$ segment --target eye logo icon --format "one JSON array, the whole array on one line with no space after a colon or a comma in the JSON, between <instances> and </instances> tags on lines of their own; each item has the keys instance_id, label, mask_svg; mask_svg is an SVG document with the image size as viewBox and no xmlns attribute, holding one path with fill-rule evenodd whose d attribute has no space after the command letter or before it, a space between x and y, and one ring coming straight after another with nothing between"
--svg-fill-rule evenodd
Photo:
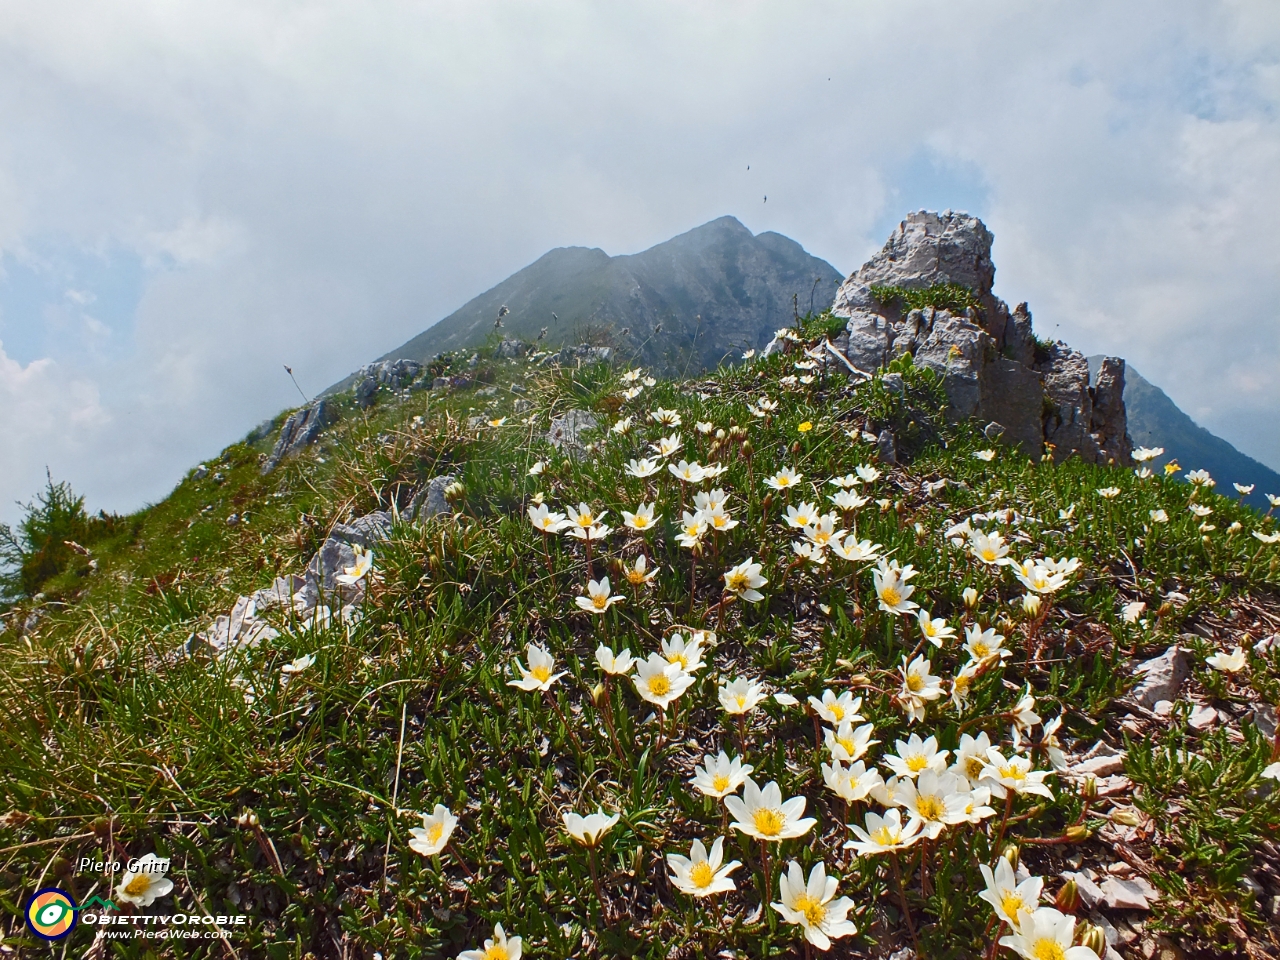
<instances>
[{"instance_id":1,"label":"eye logo icon","mask_svg":"<svg viewBox=\"0 0 1280 960\"><path fill-rule=\"evenodd\" d=\"M58 888L45 888L34 894L28 902L25 913L27 925L34 934L43 939L53 941L66 937L74 927L77 921L77 905L70 895Z\"/></svg>"}]
</instances>

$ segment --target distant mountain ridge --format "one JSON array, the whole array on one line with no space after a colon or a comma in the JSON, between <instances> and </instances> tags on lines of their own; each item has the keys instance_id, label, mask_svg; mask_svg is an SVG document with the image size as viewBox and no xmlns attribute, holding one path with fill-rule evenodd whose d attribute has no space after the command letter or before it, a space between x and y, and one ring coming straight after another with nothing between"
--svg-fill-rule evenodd
<instances>
[{"instance_id":1,"label":"distant mountain ridge","mask_svg":"<svg viewBox=\"0 0 1280 960\"><path fill-rule=\"evenodd\" d=\"M624 358L670 373L716 366L725 356L766 344L775 329L792 324L796 305L801 313L828 308L843 277L832 265L807 253L797 242L771 231L755 235L735 218L726 215L634 255L610 256L598 248L571 247L554 249L380 359L408 359L423 362L442 352L476 347L494 332L500 309L506 306L501 335L535 342L545 326L545 346L560 346L595 338L613 344Z\"/></svg>"},{"instance_id":2,"label":"distant mountain ridge","mask_svg":"<svg viewBox=\"0 0 1280 960\"><path fill-rule=\"evenodd\" d=\"M1175 459L1184 470L1206 469L1217 482L1220 491L1230 496L1236 494L1230 484L1256 485L1246 501L1264 510L1270 506L1265 496L1269 493L1280 496L1280 474L1236 449L1230 443L1197 424L1160 389L1141 376L1132 365L1127 365L1124 399L1127 410L1129 434L1135 446L1163 447L1166 453L1154 462L1157 467ZM1091 370L1096 370L1102 358L1093 355L1089 359Z\"/></svg>"}]
</instances>

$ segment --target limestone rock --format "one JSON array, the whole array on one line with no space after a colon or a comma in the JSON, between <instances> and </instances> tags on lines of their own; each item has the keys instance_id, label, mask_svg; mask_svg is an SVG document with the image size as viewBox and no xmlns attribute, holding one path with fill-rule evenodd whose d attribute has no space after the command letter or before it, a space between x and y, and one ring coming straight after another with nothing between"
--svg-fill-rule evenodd
<instances>
[{"instance_id":1,"label":"limestone rock","mask_svg":"<svg viewBox=\"0 0 1280 960\"><path fill-rule=\"evenodd\" d=\"M872 372L905 353L942 375L952 419L982 418L1003 426L1001 441L1018 445L1029 455L1039 459L1046 441L1052 443L1056 460L1074 455L1091 462L1129 463L1130 448L1123 399L1124 363L1112 357L1104 362L1093 385L1085 358L1061 342L1044 350L1033 335L1031 313L1024 302L1012 310L992 292L995 270L991 257L992 235L979 219L962 213L910 213L889 238L883 249L845 280L836 295L832 313L848 321L836 344L853 367ZM961 311L937 308L906 309L900 301L880 302L871 289L880 286L918 290L954 283L969 290L976 304Z\"/></svg>"},{"instance_id":2,"label":"limestone rock","mask_svg":"<svg viewBox=\"0 0 1280 960\"><path fill-rule=\"evenodd\" d=\"M547 436L548 441L557 449L571 456L579 455L585 450L584 434L599 429L598 420L590 412L578 409L572 409L552 420Z\"/></svg>"},{"instance_id":3,"label":"limestone rock","mask_svg":"<svg viewBox=\"0 0 1280 960\"><path fill-rule=\"evenodd\" d=\"M284 459L313 444L322 430L336 419L337 411L327 399L321 399L291 414L284 423L272 452L262 467L262 474L270 473Z\"/></svg>"},{"instance_id":4,"label":"limestone rock","mask_svg":"<svg viewBox=\"0 0 1280 960\"><path fill-rule=\"evenodd\" d=\"M363 582L352 585L339 584L337 577L347 567L353 566L355 562L354 545L369 549L390 535L392 518L389 512L374 512L347 524L336 524L318 552L313 556L306 569L305 578L322 597L336 596L346 603L355 603L363 594Z\"/></svg>"},{"instance_id":5,"label":"limestone rock","mask_svg":"<svg viewBox=\"0 0 1280 960\"><path fill-rule=\"evenodd\" d=\"M1138 703L1151 710L1158 700L1176 700L1182 684L1190 672L1191 657L1188 651L1175 644L1167 649L1162 655L1144 662L1134 670L1143 678L1129 695Z\"/></svg>"},{"instance_id":6,"label":"limestone rock","mask_svg":"<svg viewBox=\"0 0 1280 960\"><path fill-rule=\"evenodd\" d=\"M525 357L531 352L532 346L524 341L516 339L503 339L494 350L494 357L505 359L516 359Z\"/></svg>"},{"instance_id":7,"label":"limestone rock","mask_svg":"<svg viewBox=\"0 0 1280 960\"><path fill-rule=\"evenodd\" d=\"M612 356L612 349L608 347L599 347L586 344L581 344L577 346L567 346L556 352L548 354L542 361L543 365L556 364L563 366L572 366L579 363L608 362Z\"/></svg>"},{"instance_id":8,"label":"limestone rock","mask_svg":"<svg viewBox=\"0 0 1280 960\"><path fill-rule=\"evenodd\" d=\"M1149 911L1151 903L1159 898L1159 892L1149 883L1140 877L1134 877L1130 879L1122 879L1115 877L1107 877L1100 886L1102 897L1102 906L1108 909L1135 910Z\"/></svg>"},{"instance_id":9,"label":"limestone rock","mask_svg":"<svg viewBox=\"0 0 1280 960\"><path fill-rule=\"evenodd\" d=\"M452 475L434 477L414 496L407 513L408 519L420 521L436 515L448 515L453 511L444 495L445 489L457 479Z\"/></svg>"},{"instance_id":10,"label":"limestone rock","mask_svg":"<svg viewBox=\"0 0 1280 960\"><path fill-rule=\"evenodd\" d=\"M365 408L373 404L376 399L379 386L378 381L373 377L367 376L357 382L353 390L356 401L360 407Z\"/></svg>"}]
</instances>

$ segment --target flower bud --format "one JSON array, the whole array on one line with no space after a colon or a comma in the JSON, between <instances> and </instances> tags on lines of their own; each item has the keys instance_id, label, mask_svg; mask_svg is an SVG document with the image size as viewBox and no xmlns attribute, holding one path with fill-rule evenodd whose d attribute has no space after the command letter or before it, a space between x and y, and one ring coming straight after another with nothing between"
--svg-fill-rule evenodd
<instances>
[{"instance_id":1,"label":"flower bud","mask_svg":"<svg viewBox=\"0 0 1280 960\"><path fill-rule=\"evenodd\" d=\"M962 594L964 603L967 608L972 609L976 606L979 598L978 591L972 587L966 587Z\"/></svg>"},{"instance_id":2,"label":"flower bud","mask_svg":"<svg viewBox=\"0 0 1280 960\"><path fill-rule=\"evenodd\" d=\"M1077 934L1080 939L1080 945L1092 950L1097 956L1102 957L1106 955L1108 946L1104 930L1101 927L1088 922L1083 922L1077 929Z\"/></svg>"},{"instance_id":3,"label":"flower bud","mask_svg":"<svg viewBox=\"0 0 1280 960\"><path fill-rule=\"evenodd\" d=\"M1074 914L1080 906L1081 899L1076 880L1067 881L1056 896L1055 907L1062 913Z\"/></svg>"},{"instance_id":4,"label":"flower bud","mask_svg":"<svg viewBox=\"0 0 1280 960\"><path fill-rule=\"evenodd\" d=\"M769 493L763 498L762 505L762 509L767 513L771 508L774 500L773 493Z\"/></svg>"},{"instance_id":5,"label":"flower bud","mask_svg":"<svg viewBox=\"0 0 1280 960\"><path fill-rule=\"evenodd\" d=\"M749 458L751 457L754 451L754 447L749 440L744 440L741 447L742 453L744 457Z\"/></svg>"},{"instance_id":6,"label":"flower bud","mask_svg":"<svg viewBox=\"0 0 1280 960\"><path fill-rule=\"evenodd\" d=\"M1072 843L1082 842L1087 839L1092 835L1092 831L1086 826L1082 824L1076 824L1068 827L1064 834Z\"/></svg>"},{"instance_id":7,"label":"flower bud","mask_svg":"<svg viewBox=\"0 0 1280 960\"><path fill-rule=\"evenodd\" d=\"M1004 846L1001 855L1009 864L1016 871L1020 858L1020 850L1017 844L1009 843Z\"/></svg>"},{"instance_id":8,"label":"flower bud","mask_svg":"<svg viewBox=\"0 0 1280 960\"><path fill-rule=\"evenodd\" d=\"M599 705L605 689L603 683L597 683L590 692L590 694L593 704Z\"/></svg>"},{"instance_id":9,"label":"flower bud","mask_svg":"<svg viewBox=\"0 0 1280 960\"><path fill-rule=\"evenodd\" d=\"M236 822L239 827L243 829L251 829L256 830L260 825L260 820L254 811L246 808L237 818Z\"/></svg>"},{"instance_id":10,"label":"flower bud","mask_svg":"<svg viewBox=\"0 0 1280 960\"><path fill-rule=\"evenodd\" d=\"M1028 593L1021 598L1021 606L1025 614L1031 617L1038 617L1042 608L1042 599L1038 594Z\"/></svg>"},{"instance_id":11,"label":"flower bud","mask_svg":"<svg viewBox=\"0 0 1280 960\"><path fill-rule=\"evenodd\" d=\"M791 447L791 452L793 456L798 455L801 451L801 445L799 441L795 441Z\"/></svg>"},{"instance_id":12,"label":"flower bud","mask_svg":"<svg viewBox=\"0 0 1280 960\"><path fill-rule=\"evenodd\" d=\"M1081 787L1080 792L1081 797L1087 801L1091 802L1097 799L1098 790L1096 778L1091 775L1086 777Z\"/></svg>"},{"instance_id":13,"label":"flower bud","mask_svg":"<svg viewBox=\"0 0 1280 960\"><path fill-rule=\"evenodd\" d=\"M466 494L466 487L460 482L455 481L444 488L443 495L446 501L451 504L456 503L464 498Z\"/></svg>"},{"instance_id":14,"label":"flower bud","mask_svg":"<svg viewBox=\"0 0 1280 960\"><path fill-rule=\"evenodd\" d=\"M1128 826L1135 827L1140 825L1142 821L1140 812L1136 808L1130 807L1113 810L1110 816L1111 821L1117 823Z\"/></svg>"},{"instance_id":15,"label":"flower bud","mask_svg":"<svg viewBox=\"0 0 1280 960\"><path fill-rule=\"evenodd\" d=\"M722 441L726 439L727 435L726 431L722 428L715 430L715 440Z\"/></svg>"}]
</instances>

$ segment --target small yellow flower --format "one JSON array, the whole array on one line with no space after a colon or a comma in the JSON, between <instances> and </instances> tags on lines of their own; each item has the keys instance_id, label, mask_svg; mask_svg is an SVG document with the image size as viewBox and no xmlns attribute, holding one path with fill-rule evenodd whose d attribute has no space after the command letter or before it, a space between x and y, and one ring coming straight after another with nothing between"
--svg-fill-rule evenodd
<instances>
[{"instance_id":1,"label":"small yellow flower","mask_svg":"<svg viewBox=\"0 0 1280 960\"><path fill-rule=\"evenodd\" d=\"M805 421L800 423L797 428L800 433L807 433L813 429L813 424L809 421Z\"/></svg>"}]
</instances>

